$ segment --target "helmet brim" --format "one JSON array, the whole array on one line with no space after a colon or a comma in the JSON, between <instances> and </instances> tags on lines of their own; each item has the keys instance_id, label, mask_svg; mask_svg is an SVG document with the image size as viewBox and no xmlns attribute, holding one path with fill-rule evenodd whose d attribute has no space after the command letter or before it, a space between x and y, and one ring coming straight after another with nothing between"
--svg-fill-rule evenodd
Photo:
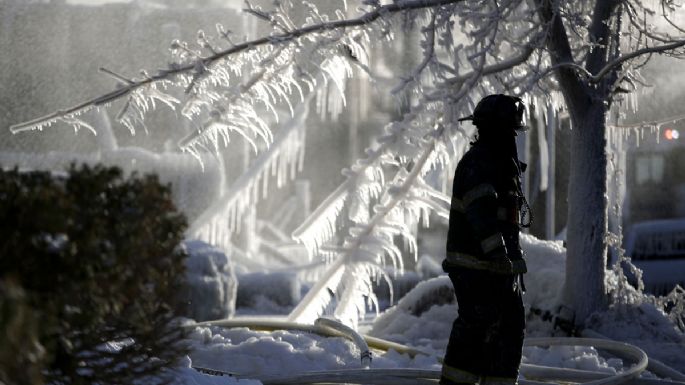
<instances>
[{"instance_id":1,"label":"helmet brim","mask_svg":"<svg viewBox=\"0 0 685 385\"><path fill-rule=\"evenodd\" d=\"M529 130L531 128L527 125L523 124L524 125L518 125L514 126L514 130L520 132L525 132ZM470 115L465 117L456 120L460 122L465 121L471 121L475 120L473 115Z\"/></svg>"}]
</instances>

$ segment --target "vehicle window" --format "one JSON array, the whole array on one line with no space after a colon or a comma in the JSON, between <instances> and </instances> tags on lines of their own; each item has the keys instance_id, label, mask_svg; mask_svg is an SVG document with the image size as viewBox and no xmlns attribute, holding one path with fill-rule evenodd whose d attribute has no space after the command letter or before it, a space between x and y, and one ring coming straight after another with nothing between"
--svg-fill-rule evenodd
<instances>
[{"instance_id":1,"label":"vehicle window","mask_svg":"<svg viewBox=\"0 0 685 385\"><path fill-rule=\"evenodd\" d=\"M663 155L659 154L646 154L644 155L640 155L636 157L635 166L636 184L641 185L647 183L659 184L663 181L664 175L665 161Z\"/></svg>"},{"instance_id":2,"label":"vehicle window","mask_svg":"<svg viewBox=\"0 0 685 385\"><path fill-rule=\"evenodd\" d=\"M640 234L636 239L631 257L633 260L668 259L672 259L685 258L685 231L666 231L668 232Z\"/></svg>"}]
</instances>

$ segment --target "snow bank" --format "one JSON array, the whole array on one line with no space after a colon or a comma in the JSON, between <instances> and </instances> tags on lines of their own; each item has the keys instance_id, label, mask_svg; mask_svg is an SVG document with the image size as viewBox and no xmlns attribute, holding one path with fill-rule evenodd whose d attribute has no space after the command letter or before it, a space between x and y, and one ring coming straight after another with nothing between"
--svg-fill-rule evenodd
<instances>
[{"instance_id":1,"label":"snow bank","mask_svg":"<svg viewBox=\"0 0 685 385\"><path fill-rule=\"evenodd\" d=\"M183 305L187 317L200 321L221 319L231 317L235 312L237 282L233 267L227 255L220 250L205 242L198 240L184 241L184 246L188 255L186 262L186 290L178 294Z\"/></svg>"},{"instance_id":2,"label":"snow bank","mask_svg":"<svg viewBox=\"0 0 685 385\"><path fill-rule=\"evenodd\" d=\"M397 305L389 309L376 320L369 334L402 343L409 343L420 340L431 340L441 335L445 341L429 344L432 348L444 349L452 324L457 314L453 288L449 279L444 273L442 276L422 282L399 301ZM552 311L557 305L564 282L565 251L560 241L544 241L526 234L521 234L521 244L525 254L529 271L525 276L527 290L524 299L527 309L534 307L539 309ZM529 324L528 334L539 335L547 335L551 326L535 322ZM430 312L430 317L423 316L423 312Z\"/></svg>"},{"instance_id":3,"label":"snow bank","mask_svg":"<svg viewBox=\"0 0 685 385\"><path fill-rule=\"evenodd\" d=\"M422 282L399 301L396 306L390 308L376 319L368 334L404 344L408 344L437 352L445 350L452 324L457 314L456 300L451 282L447 276L441 276Z\"/></svg>"},{"instance_id":4,"label":"snow bank","mask_svg":"<svg viewBox=\"0 0 685 385\"><path fill-rule=\"evenodd\" d=\"M606 284L610 294L610 306L606 311L594 314L586 321L586 327L617 341L622 341L640 347L651 357L663 362L682 372L685 371L685 330L677 327L679 317L681 323L685 322L681 308L685 305L683 296L673 295L669 298L653 296L636 290L616 268L607 272ZM535 307L544 310L553 310L559 302L564 281L565 259L565 250L559 241L553 242L539 240L529 235L521 234L521 239L530 271L526 276L526 283L528 290L523 299L528 308ZM598 370L609 368L619 368L617 360L600 361L598 367L585 361L594 360L595 352L580 352L576 351L571 358L566 357L560 362L553 360L558 364L568 368L585 369L589 366ZM538 319L529 320L527 327L527 335L544 336L551 332L550 323L544 323ZM528 356L545 364L543 356L556 355L554 347L540 355L529 349ZM672 308L671 315L664 312L665 308Z\"/></svg>"},{"instance_id":5,"label":"snow bank","mask_svg":"<svg viewBox=\"0 0 685 385\"><path fill-rule=\"evenodd\" d=\"M640 305L614 305L607 311L592 315L588 321L588 328L615 340L626 342L639 347L645 351L650 358L654 358L668 365L681 372L685 373L685 334L677 329L674 324L670 322L662 310L649 303L644 303Z\"/></svg>"},{"instance_id":6,"label":"snow bank","mask_svg":"<svg viewBox=\"0 0 685 385\"><path fill-rule=\"evenodd\" d=\"M685 321L685 315L682 311L685 300L682 294L674 292L668 297L657 297L640 292L630 285L614 270L609 272L607 282L612 298L612 303L606 311L591 315L587 322L587 327L609 338L629 343L641 348L650 356L680 371L685 373L685 330L678 327L678 317L681 323ZM671 314L666 313L665 309L670 309Z\"/></svg>"},{"instance_id":7,"label":"snow bank","mask_svg":"<svg viewBox=\"0 0 685 385\"><path fill-rule=\"evenodd\" d=\"M615 358L606 359L600 355L594 347L552 346L548 348L532 347L527 347L523 349L523 355L522 362L532 364L553 367L584 370L615 374L624 370L623 360Z\"/></svg>"},{"instance_id":8,"label":"snow bank","mask_svg":"<svg viewBox=\"0 0 685 385\"><path fill-rule=\"evenodd\" d=\"M271 332L255 331L244 328L225 329L220 327L196 327L188 338L192 351L191 356L194 365L210 369L238 373L244 376L291 375L307 371L362 368L359 348L351 341L341 337L326 337L311 333L280 330ZM393 352L373 357L372 367L379 368L412 367L417 368L440 368L435 357L419 357L415 359Z\"/></svg>"},{"instance_id":9,"label":"snow bank","mask_svg":"<svg viewBox=\"0 0 685 385\"><path fill-rule=\"evenodd\" d=\"M528 268L528 272L525 276L525 282L527 290L524 296L524 301L528 309L531 307L551 311L555 309L559 303L562 290L565 279L564 275L566 256L566 251L561 241L547 241L538 239L533 236L521 233L520 236L521 245L524 252Z\"/></svg>"}]
</instances>

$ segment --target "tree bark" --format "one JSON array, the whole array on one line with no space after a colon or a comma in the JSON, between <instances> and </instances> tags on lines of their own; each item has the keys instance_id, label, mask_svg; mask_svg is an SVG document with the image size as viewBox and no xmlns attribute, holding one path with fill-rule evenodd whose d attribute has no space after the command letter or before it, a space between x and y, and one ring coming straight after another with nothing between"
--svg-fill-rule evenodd
<instances>
[{"instance_id":1,"label":"tree bark","mask_svg":"<svg viewBox=\"0 0 685 385\"><path fill-rule=\"evenodd\" d=\"M590 85L573 69L560 67L555 73L569 111L573 127L571 145L571 159L568 194L567 253L565 284L561 301L575 311L575 324L581 326L592 312L606 308L607 300L605 283L607 216L607 164L606 143L607 89L606 84ZM553 65L575 62L560 12L552 0L539 0L541 18L550 25L550 33L547 38L547 45ZM608 32L607 22L614 3L598 1L593 12L593 20L590 32L595 42L606 43ZM606 47L597 47L590 55L586 64L590 70L596 70L606 63Z\"/></svg>"},{"instance_id":2,"label":"tree bark","mask_svg":"<svg viewBox=\"0 0 685 385\"><path fill-rule=\"evenodd\" d=\"M607 182L606 178L607 166L606 141L605 135L607 108L601 97L592 99L586 109L569 109L573 125L571 146L572 150L568 198L566 281L562 300L575 311L575 323L581 325L592 312L606 308L607 302L605 282L607 217Z\"/></svg>"}]
</instances>

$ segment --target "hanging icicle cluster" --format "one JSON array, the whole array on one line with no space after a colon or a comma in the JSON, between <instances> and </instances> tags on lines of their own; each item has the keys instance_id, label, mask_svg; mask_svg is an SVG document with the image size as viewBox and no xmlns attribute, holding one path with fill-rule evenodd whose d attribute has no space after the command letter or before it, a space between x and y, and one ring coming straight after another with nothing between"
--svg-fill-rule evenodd
<instances>
[{"instance_id":1,"label":"hanging icicle cluster","mask_svg":"<svg viewBox=\"0 0 685 385\"><path fill-rule=\"evenodd\" d=\"M257 156L248 170L232 183L229 190L209 207L189 228L188 233L213 244L228 247L231 241L231 235L240 229L241 219L243 215L249 207L256 205L260 198L265 198L269 189L269 181L271 177L276 177L276 186L280 188L289 180L294 179L297 173L303 166L306 131L305 120L308 114L308 105L309 97L305 102L299 105L294 112L294 116L282 125L277 131L273 142L269 149Z\"/></svg>"}]
</instances>

